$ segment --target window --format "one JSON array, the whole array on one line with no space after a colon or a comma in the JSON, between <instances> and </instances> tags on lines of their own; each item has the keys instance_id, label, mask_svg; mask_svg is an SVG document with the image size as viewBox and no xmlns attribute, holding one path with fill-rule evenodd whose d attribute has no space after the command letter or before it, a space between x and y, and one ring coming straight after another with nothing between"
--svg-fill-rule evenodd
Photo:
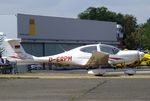
<instances>
[{"instance_id":1,"label":"window","mask_svg":"<svg viewBox=\"0 0 150 101\"><path fill-rule=\"evenodd\" d=\"M97 51L97 46L88 46L90 47L85 47L80 49L81 51L89 53L92 53Z\"/></svg>"},{"instance_id":2,"label":"window","mask_svg":"<svg viewBox=\"0 0 150 101\"><path fill-rule=\"evenodd\" d=\"M104 52L111 54L115 54L119 52L119 49L115 47L107 45L100 45L100 49L103 53Z\"/></svg>"}]
</instances>

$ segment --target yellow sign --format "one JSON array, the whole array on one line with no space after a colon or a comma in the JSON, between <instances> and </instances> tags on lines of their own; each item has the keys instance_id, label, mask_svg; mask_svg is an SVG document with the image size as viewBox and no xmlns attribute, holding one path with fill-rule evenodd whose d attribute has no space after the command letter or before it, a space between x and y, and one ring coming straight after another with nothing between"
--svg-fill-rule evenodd
<instances>
[{"instance_id":1,"label":"yellow sign","mask_svg":"<svg viewBox=\"0 0 150 101\"><path fill-rule=\"evenodd\" d=\"M33 18L30 18L29 21L29 34L30 36L34 36L36 34L35 21Z\"/></svg>"}]
</instances>

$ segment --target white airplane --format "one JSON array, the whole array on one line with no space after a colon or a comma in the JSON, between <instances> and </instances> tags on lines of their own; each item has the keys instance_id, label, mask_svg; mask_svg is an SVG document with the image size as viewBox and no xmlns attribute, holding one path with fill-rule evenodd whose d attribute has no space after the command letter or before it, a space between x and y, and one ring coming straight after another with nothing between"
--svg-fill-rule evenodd
<instances>
[{"instance_id":1,"label":"white airplane","mask_svg":"<svg viewBox=\"0 0 150 101\"><path fill-rule=\"evenodd\" d=\"M6 56L9 61L17 63L17 65L37 64L45 63L54 64L59 64L81 66L95 66L108 65L108 64L112 65L119 64L123 64L127 65L133 63L142 59L144 54L144 53L137 50L132 50L124 51L117 48L113 46L102 44L97 44L87 45L75 48L71 50L55 55L50 56L38 57L31 55L25 52L23 48L20 43L21 40L19 39L5 39L3 44L4 48L6 51L4 52L4 56Z\"/></svg>"}]
</instances>

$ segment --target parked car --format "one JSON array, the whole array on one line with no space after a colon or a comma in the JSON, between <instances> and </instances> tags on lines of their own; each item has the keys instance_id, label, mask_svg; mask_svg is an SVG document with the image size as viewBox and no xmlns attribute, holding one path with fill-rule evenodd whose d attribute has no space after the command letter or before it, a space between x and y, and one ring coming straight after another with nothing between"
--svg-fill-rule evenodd
<instances>
[{"instance_id":1,"label":"parked car","mask_svg":"<svg viewBox=\"0 0 150 101\"><path fill-rule=\"evenodd\" d=\"M28 65L28 68L31 70L38 70L43 69L43 66L38 64L31 64L33 65Z\"/></svg>"}]
</instances>

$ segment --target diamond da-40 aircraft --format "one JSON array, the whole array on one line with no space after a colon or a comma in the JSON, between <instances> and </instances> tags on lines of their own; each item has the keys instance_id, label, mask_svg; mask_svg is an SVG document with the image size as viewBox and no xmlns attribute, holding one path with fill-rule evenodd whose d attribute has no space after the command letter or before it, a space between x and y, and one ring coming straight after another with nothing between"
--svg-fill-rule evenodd
<instances>
[{"instance_id":1,"label":"diamond da-40 aircraft","mask_svg":"<svg viewBox=\"0 0 150 101\"><path fill-rule=\"evenodd\" d=\"M18 65L22 65L37 64L47 63L52 64L72 65L77 66L97 66L110 65L121 64L128 65L140 60L143 58L144 53L137 50L126 50L128 51L121 50L113 46L104 44L94 44L81 46L68 51L66 51L62 53L50 56L37 57L29 54L25 52L25 51L20 43L22 41L19 39L4 39L3 46L6 51L5 50L4 55L9 61L14 62Z\"/></svg>"}]
</instances>

